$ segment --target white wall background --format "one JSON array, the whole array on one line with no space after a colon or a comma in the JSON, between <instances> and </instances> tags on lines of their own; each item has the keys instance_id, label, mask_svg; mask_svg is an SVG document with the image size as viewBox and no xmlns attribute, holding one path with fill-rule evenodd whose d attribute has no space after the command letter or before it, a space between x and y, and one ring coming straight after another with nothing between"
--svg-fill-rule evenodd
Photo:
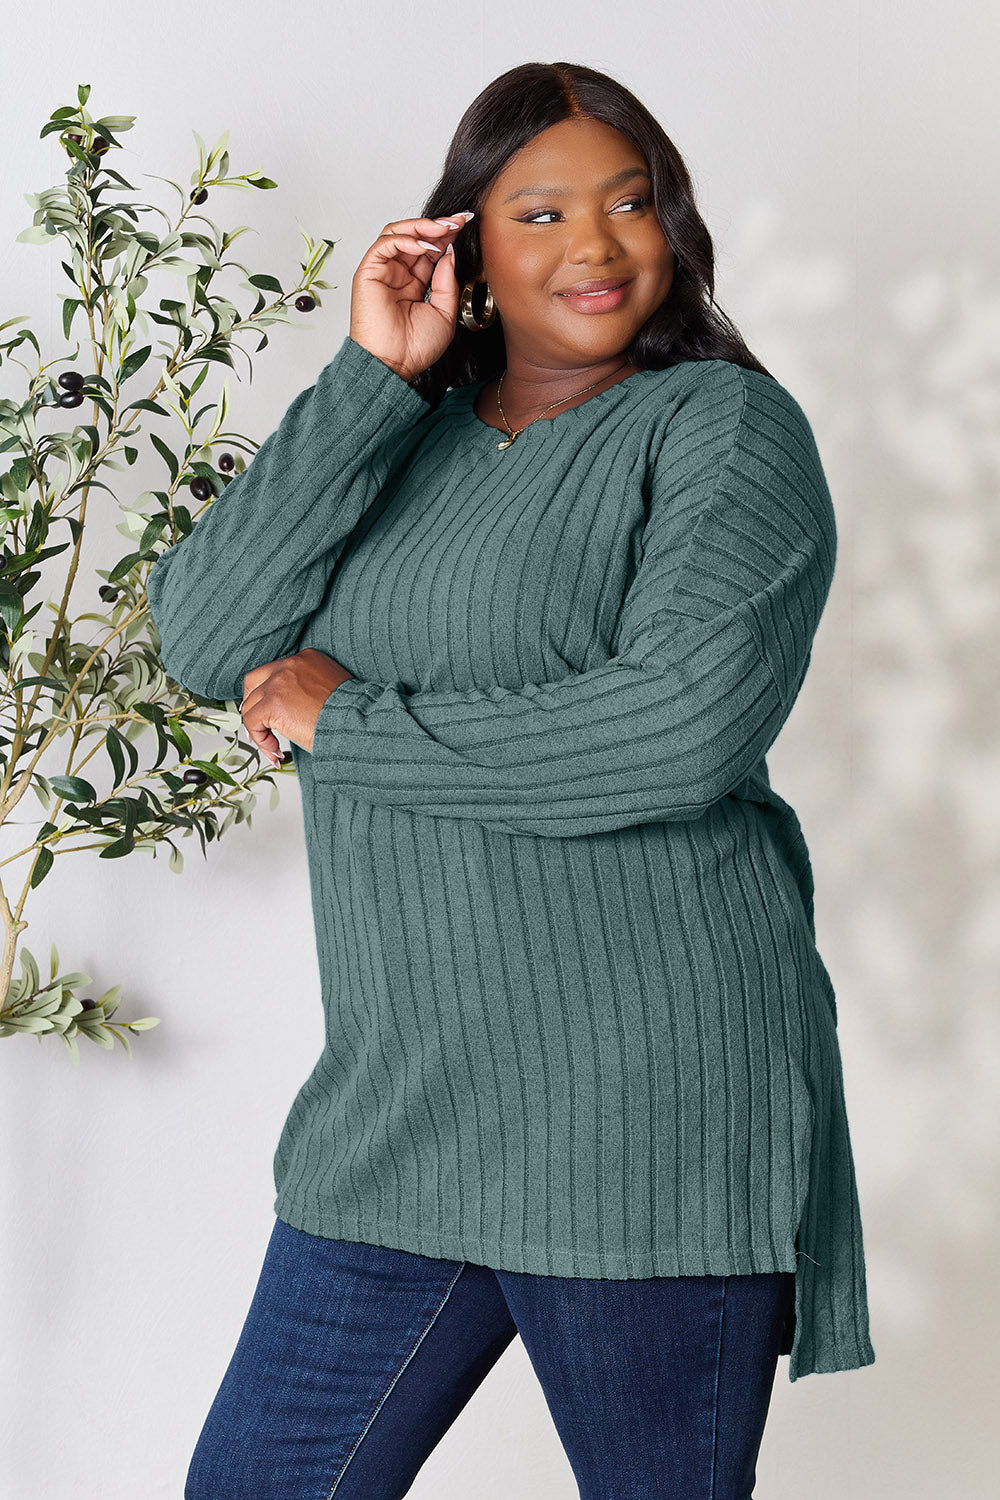
<instances>
[{"instance_id":1,"label":"white wall background","mask_svg":"<svg viewBox=\"0 0 1000 1500\"><path fill-rule=\"evenodd\" d=\"M652 108L689 163L718 252L718 297L759 356L810 414L836 500L841 560L804 692L770 760L774 784L799 810L816 865L818 940L839 992L840 1035L866 1237L876 1365L790 1384L781 1358L757 1475L767 1500L924 1500L992 1495L996 1469L998 1170L998 592L1000 349L995 99L1000 17L984 0L763 0L756 4L533 5L284 4L64 6L3 6L22 30L3 68L0 197L0 321L25 312L50 358L62 349L56 292L67 290L58 248L15 244L32 215L22 196L62 180L66 160L40 126L87 81L92 114L136 114L117 165L137 184L145 171L188 182L197 130L210 145L228 126L233 171L260 168L279 182L277 192L214 196L204 210L218 222L256 226L238 245L251 268L294 278L306 231L339 240L326 278L339 284L303 331L275 328L251 387L232 378L233 425L262 439L337 348L347 328L352 270L385 221L417 212L463 109L490 79L519 61L571 59L616 74ZM180 879L160 860L61 859L27 908L29 948L124 989L123 1013L162 1016L129 1060L88 1046L75 1072L57 1040L0 1042L0 1136L2 1140L0 1492L4 1500L138 1500L181 1496L188 1457L242 1322L272 1221L271 1154L288 1105L321 1046L318 986L297 786L285 778L280 809L228 834L204 864L192 839ZM577 1490L520 1341L515 1342L422 1470L414 1500L573 1500ZM147 178L148 197L171 211L170 189Z\"/></svg>"}]
</instances>

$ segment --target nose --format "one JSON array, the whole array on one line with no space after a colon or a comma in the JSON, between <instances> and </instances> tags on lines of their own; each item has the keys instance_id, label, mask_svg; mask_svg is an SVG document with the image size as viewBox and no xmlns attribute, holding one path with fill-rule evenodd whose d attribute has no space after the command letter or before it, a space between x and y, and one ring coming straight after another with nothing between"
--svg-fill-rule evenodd
<instances>
[{"instance_id":1,"label":"nose","mask_svg":"<svg viewBox=\"0 0 1000 1500\"><path fill-rule=\"evenodd\" d=\"M611 259L615 259L621 253L622 247L616 226L608 216L602 213L584 218L570 226L569 241L566 247L566 259L573 264L598 266Z\"/></svg>"}]
</instances>

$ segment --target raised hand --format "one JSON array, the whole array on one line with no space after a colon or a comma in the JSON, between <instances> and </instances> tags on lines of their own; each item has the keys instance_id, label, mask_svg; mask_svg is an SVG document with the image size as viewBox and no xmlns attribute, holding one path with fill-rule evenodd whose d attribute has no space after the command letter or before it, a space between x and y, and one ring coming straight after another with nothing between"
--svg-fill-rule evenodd
<instances>
[{"instance_id":1,"label":"raised hand","mask_svg":"<svg viewBox=\"0 0 1000 1500\"><path fill-rule=\"evenodd\" d=\"M475 214L464 211L442 219L419 218L388 223L360 262L353 278L349 336L408 381L431 366L446 351L454 336L458 314L459 288L455 270L453 240ZM429 280L430 300L424 300Z\"/></svg>"}]
</instances>

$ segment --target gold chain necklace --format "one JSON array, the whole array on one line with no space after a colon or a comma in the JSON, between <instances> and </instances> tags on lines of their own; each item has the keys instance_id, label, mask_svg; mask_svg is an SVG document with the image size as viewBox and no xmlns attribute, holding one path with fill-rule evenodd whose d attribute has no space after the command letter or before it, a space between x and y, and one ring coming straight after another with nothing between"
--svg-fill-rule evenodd
<instances>
[{"instance_id":1,"label":"gold chain necklace","mask_svg":"<svg viewBox=\"0 0 1000 1500\"><path fill-rule=\"evenodd\" d=\"M582 394L600 384L602 380L610 377L606 376L569 396L552 403L535 417L514 432L510 426L503 411L500 398L503 380L507 374L506 369L501 376L498 386L497 398L499 412L505 428L509 435L506 439L497 443L497 449L504 449L510 446L521 432L555 406ZM608 373L613 374L622 369L629 363L627 359L615 370Z\"/></svg>"}]
</instances>

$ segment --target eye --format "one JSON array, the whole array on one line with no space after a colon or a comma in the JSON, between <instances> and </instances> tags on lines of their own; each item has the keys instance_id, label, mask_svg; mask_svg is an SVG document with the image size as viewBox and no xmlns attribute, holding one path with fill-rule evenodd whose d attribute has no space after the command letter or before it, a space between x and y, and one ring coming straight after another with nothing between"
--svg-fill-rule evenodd
<instances>
[{"instance_id":1,"label":"eye","mask_svg":"<svg viewBox=\"0 0 1000 1500\"><path fill-rule=\"evenodd\" d=\"M537 210L532 213L519 219L518 222L527 223L540 222L540 216L556 214L559 210ZM624 200L620 206L624 206L628 204L634 204L641 208L647 206L650 200L647 196L641 196L637 196Z\"/></svg>"}]
</instances>

